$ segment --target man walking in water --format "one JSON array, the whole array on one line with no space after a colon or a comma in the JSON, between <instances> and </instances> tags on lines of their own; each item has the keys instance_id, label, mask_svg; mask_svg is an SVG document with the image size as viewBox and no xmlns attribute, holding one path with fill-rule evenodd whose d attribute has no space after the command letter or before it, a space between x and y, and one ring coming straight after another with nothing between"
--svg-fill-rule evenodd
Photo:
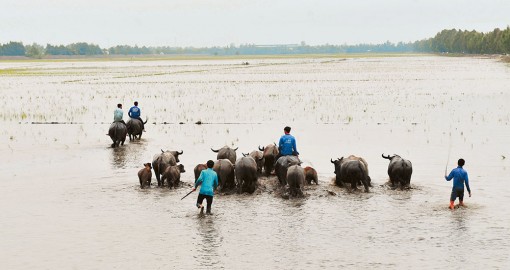
<instances>
[{"instance_id":1,"label":"man walking in water","mask_svg":"<svg viewBox=\"0 0 510 270\"><path fill-rule=\"evenodd\" d=\"M123 119L123 115L122 104L117 104L117 107L114 112L114 122L123 122L121 123L126 124Z\"/></svg>"},{"instance_id":2,"label":"man walking in water","mask_svg":"<svg viewBox=\"0 0 510 270\"><path fill-rule=\"evenodd\" d=\"M452 170L448 176L445 175L445 180L450 181L453 177L453 187L452 189L449 208L453 210L454 208L454 203L457 197L459 197L459 205L464 206L463 200L464 194L464 183L469 193L469 197L471 197L471 190L469 185L468 174L463 168L465 161L464 159L458 159L458 167Z\"/></svg>"},{"instance_id":3,"label":"man walking in water","mask_svg":"<svg viewBox=\"0 0 510 270\"><path fill-rule=\"evenodd\" d=\"M216 173L213 169L214 163L212 160L208 160L206 166L207 164L207 169L201 171L199 178L196 180L195 185L192 191L195 191L198 186L201 185L200 191L198 196L196 206L202 211L199 213L203 214L204 207L202 204L205 198L207 202L207 207L206 214L211 214L211 209L213 200L214 192L218 185L218 177Z\"/></svg>"},{"instance_id":4,"label":"man walking in water","mask_svg":"<svg viewBox=\"0 0 510 270\"><path fill-rule=\"evenodd\" d=\"M296 141L294 137L290 134L291 128L287 125L284 129L284 135L282 135L279 141L279 145L278 150L279 150L279 154L276 160L280 157L283 156L291 155L298 156L299 154L296 147Z\"/></svg>"},{"instance_id":5,"label":"man walking in water","mask_svg":"<svg viewBox=\"0 0 510 270\"><path fill-rule=\"evenodd\" d=\"M131 107L128 113L128 115L130 118L140 120L140 121L142 124L142 129L145 133L144 124L144 123L140 116L141 116L141 111L138 106L138 102L136 100L133 107Z\"/></svg>"}]
</instances>

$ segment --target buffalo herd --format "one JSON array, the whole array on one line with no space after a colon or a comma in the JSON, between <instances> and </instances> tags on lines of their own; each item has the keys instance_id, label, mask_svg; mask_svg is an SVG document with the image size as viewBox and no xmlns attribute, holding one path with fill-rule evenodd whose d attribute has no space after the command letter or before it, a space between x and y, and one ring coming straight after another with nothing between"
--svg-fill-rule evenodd
<instances>
[{"instance_id":1,"label":"buffalo herd","mask_svg":"<svg viewBox=\"0 0 510 270\"><path fill-rule=\"evenodd\" d=\"M215 163L212 169L218 174L218 189L223 192L234 191L241 193L253 193L257 187L258 178L262 175L276 175L279 185L288 188L289 195L298 197L303 195L302 189L304 185L318 184L318 178L317 171L310 166L302 167L302 163L298 156L278 156L278 149L276 144L270 144L248 153L243 153L238 159L236 152L238 148L233 148L226 146L216 150L212 148L210 149L217 154ZM152 163L145 163L143 168L138 173L141 188L150 187L153 169L159 187L167 186L169 188L179 187L181 173L185 172L184 166L180 164L179 155L183 155L183 151L162 151L154 156ZM359 186L363 187L365 192L369 192L371 185L367 160L361 157L351 155L349 156L330 160L334 167L334 183L340 187L348 187L352 190L357 190ZM389 160L388 170L389 182L391 188L395 189L399 187L402 189L409 188L412 171L412 163L398 155L386 155L382 154L382 158ZM206 164L197 164L194 169L195 182L203 169L207 169Z\"/></svg>"}]
</instances>

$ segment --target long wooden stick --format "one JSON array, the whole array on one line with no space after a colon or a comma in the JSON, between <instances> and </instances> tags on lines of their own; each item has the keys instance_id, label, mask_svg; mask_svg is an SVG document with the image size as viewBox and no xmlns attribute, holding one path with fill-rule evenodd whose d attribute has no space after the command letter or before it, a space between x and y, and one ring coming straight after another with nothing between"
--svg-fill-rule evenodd
<instances>
[{"instance_id":1,"label":"long wooden stick","mask_svg":"<svg viewBox=\"0 0 510 270\"><path fill-rule=\"evenodd\" d=\"M185 196L181 198L181 200L185 198L193 192L195 190L193 190L191 191L185 195Z\"/></svg>"}]
</instances>

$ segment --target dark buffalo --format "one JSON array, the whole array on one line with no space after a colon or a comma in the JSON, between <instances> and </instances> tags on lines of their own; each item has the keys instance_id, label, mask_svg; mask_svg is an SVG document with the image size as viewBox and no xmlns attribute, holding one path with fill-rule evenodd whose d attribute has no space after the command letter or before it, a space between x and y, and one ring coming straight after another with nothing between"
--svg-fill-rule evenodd
<instances>
[{"instance_id":1,"label":"dark buffalo","mask_svg":"<svg viewBox=\"0 0 510 270\"><path fill-rule=\"evenodd\" d=\"M290 196L302 196L303 194L301 188L304 185L305 181L305 174L304 170L301 166L297 165L293 165L289 167L288 167L286 175L286 180L289 186L289 190Z\"/></svg>"},{"instance_id":2,"label":"dark buffalo","mask_svg":"<svg viewBox=\"0 0 510 270\"><path fill-rule=\"evenodd\" d=\"M281 156L276 162L275 168L275 172L279 181L282 186L284 186L287 184L286 181L287 170L290 166L295 165L300 165L301 163L298 157L296 156Z\"/></svg>"},{"instance_id":3,"label":"dark buffalo","mask_svg":"<svg viewBox=\"0 0 510 270\"><path fill-rule=\"evenodd\" d=\"M262 169L264 165L264 160L263 153L264 152L255 150L248 154L244 154L243 152L243 156L249 156L253 158L256 161L257 165L257 171L260 175L262 173Z\"/></svg>"},{"instance_id":4,"label":"dark buffalo","mask_svg":"<svg viewBox=\"0 0 510 270\"><path fill-rule=\"evenodd\" d=\"M270 175L274 167L275 163L275 159L279 152L277 147L276 144L270 144L265 147L260 148L262 147L259 146L259 151L263 151L264 163L264 170L266 175Z\"/></svg>"},{"instance_id":5,"label":"dark buffalo","mask_svg":"<svg viewBox=\"0 0 510 270\"><path fill-rule=\"evenodd\" d=\"M180 174L185 172L184 168L185 167L181 164L177 165L171 166L166 167L166 168L162 175L161 180L161 184L163 185L166 179L169 188L175 187L179 187L178 186L180 182Z\"/></svg>"},{"instance_id":6,"label":"dark buffalo","mask_svg":"<svg viewBox=\"0 0 510 270\"><path fill-rule=\"evenodd\" d=\"M184 153L183 152L182 150L181 152L175 151L165 151L161 150L162 153L158 154L155 155L153 159L152 166L156 176L157 182L158 180L158 186L163 186L163 182L160 179L160 175L165 171L168 166L172 166L176 165L179 160L178 156Z\"/></svg>"},{"instance_id":7,"label":"dark buffalo","mask_svg":"<svg viewBox=\"0 0 510 270\"><path fill-rule=\"evenodd\" d=\"M235 166L235 174L237 181L238 194L247 191L245 192L252 193L255 191L257 182L257 165L255 161L252 157L246 156L248 157L242 157L236 161Z\"/></svg>"},{"instance_id":8,"label":"dark buffalo","mask_svg":"<svg viewBox=\"0 0 510 270\"><path fill-rule=\"evenodd\" d=\"M305 178L307 184L312 184L312 182L316 182L314 183L318 185L318 177L317 173L315 169L309 166L308 166L304 168Z\"/></svg>"},{"instance_id":9,"label":"dark buffalo","mask_svg":"<svg viewBox=\"0 0 510 270\"><path fill-rule=\"evenodd\" d=\"M225 146L217 150L211 149L213 152L218 153L217 156L217 160L224 159L229 159L233 165L236 161L237 155L236 157L236 152L235 152L238 148L233 149L227 146Z\"/></svg>"},{"instance_id":10,"label":"dark buffalo","mask_svg":"<svg viewBox=\"0 0 510 270\"><path fill-rule=\"evenodd\" d=\"M388 174L390 178L391 187L396 188L400 185L400 188L403 189L409 187L412 173L412 163L408 160L402 158L398 155L394 154L393 156L385 156L382 153L382 157L390 160L388 167Z\"/></svg>"},{"instance_id":11,"label":"dark buffalo","mask_svg":"<svg viewBox=\"0 0 510 270\"><path fill-rule=\"evenodd\" d=\"M127 132L127 129L125 124L121 122L113 122L110 127L108 133L113 142L112 147L117 147L115 146L123 145L125 141Z\"/></svg>"},{"instance_id":12,"label":"dark buffalo","mask_svg":"<svg viewBox=\"0 0 510 270\"><path fill-rule=\"evenodd\" d=\"M207 165L205 164L199 164L195 166L194 170L195 182L199 177L200 175L202 170L206 170L207 169Z\"/></svg>"},{"instance_id":13,"label":"dark buffalo","mask_svg":"<svg viewBox=\"0 0 510 270\"><path fill-rule=\"evenodd\" d=\"M230 161L229 159L221 159L219 160L218 160L214 163L213 170L217 173L218 177L218 188L222 191L223 191L235 188L236 184L235 181L234 166Z\"/></svg>"},{"instance_id":14,"label":"dark buffalo","mask_svg":"<svg viewBox=\"0 0 510 270\"><path fill-rule=\"evenodd\" d=\"M127 132L129 135L130 140L136 139L140 140L143 132L142 129L142 120L130 118L127 123ZM148 118L146 118L146 120L143 124L146 124L148 120Z\"/></svg>"},{"instance_id":15,"label":"dark buffalo","mask_svg":"<svg viewBox=\"0 0 510 270\"><path fill-rule=\"evenodd\" d=\"M143 169L139 170L138 175L139 180L140 184L140 188L142 188L142 190L145 186L150 187L151 183L152 173L152 168L151 163L145 163Z\"/></svg>"},{"instance_id":16,"label":"dark buffalo","mask_svg":"<svg viewBox=\"0 0 510 270\"><path fill-rule=\"evenodd\" d=\"M334 164L336 177L335 182L337 185L343 187L347 183L351 183L351 189L357 189L357 185L360 181L364 187L367 193L370 182L370 178L368 175L368 169L364 162L358 157L353 156L349 156L347 159L343 157L334 161L332 160L330 162Z\"/></svg>"}]
</instances>

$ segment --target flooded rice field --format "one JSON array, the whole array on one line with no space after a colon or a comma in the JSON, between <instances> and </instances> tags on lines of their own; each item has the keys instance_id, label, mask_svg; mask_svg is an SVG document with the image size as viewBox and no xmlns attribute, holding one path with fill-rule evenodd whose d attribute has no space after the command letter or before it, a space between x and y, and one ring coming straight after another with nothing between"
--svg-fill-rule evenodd
<instances>
[{"instance_id":1,"label":"flooded rice field","mask_svg":"<svg viewBox=\"0 0 510 270\"><path fill-rule=\"evenodd\" d=\"M343 59L332 58L87 62L0 62L1 122L0 139L0 213L0 259L3 269L310 269L326 268L383 269L393 268L460 269L510 269L510 191L508 180L510 165L510 66L492 59L417 56L402 57ZM278 141L286 125L290 125L302 160L318 171L320 185L304 187L304 198L286 198L274 175L260 177L254 194L218 194L214 197L213 216L200 216L194 205L197 193L180 200L192 188L194 165L217 157L210 149L226 145L239 148L237 156ZM183 150L180 160L187 171L181 175L182 185L176 189L158 188L153 174L151 189L140 189L136 173L161 150ZM149 120L141 140L113 149L107 133L117 103L124 103L124 120L134 100L139 102L143 117ZM367 159L373 186L368 193L343 189L331 184L334 169L330 160L352 154ZM452 183L444 181L445 164L451 171L460 157L465 158L473 196L465 199L467 208L447 209ZM381 154L398 154L414 163L410 190L392 190L386 185L388 160L381 158Z\"/></svg>"}]
</instances>

